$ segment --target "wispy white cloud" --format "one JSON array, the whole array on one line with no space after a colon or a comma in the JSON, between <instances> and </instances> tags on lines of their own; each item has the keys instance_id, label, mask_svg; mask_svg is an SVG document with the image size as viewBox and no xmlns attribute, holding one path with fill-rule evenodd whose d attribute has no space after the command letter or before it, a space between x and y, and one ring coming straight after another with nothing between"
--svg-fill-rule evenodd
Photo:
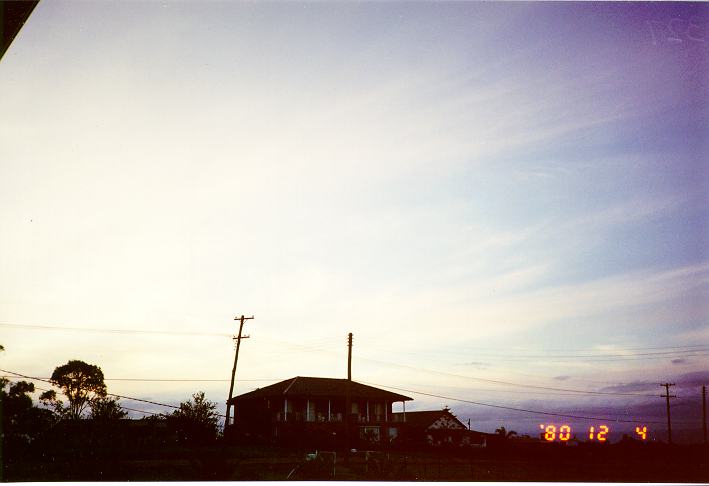
<instances>
[{"instance_id":1,"label":"wispy white cloud","mask_svg":"<svg viewBox=\"0 0 709 486\"><path fill-rule=\"evenodd\" d=\"M5 94L0 132L0 251L0 321L106 326L229 329L233 312L256 313L255 336L244 358L245 371L276 376L339 369L339 353L278 348L269 338L297 342L355 332L362 343L388 342L394 355L426 345L445 352L461 341L476 342L533 334L542 337L561 321L575 327L598 321L606 331L621 329L628 337L651 329L674 333L681 343L708 338L703 329L686 329L706 316L707 264L672 250L673 262L651 255L633 268L609 268L605 259L583 261L586 252L618 257L621 230L638 229L651 240L659 224L686 216L690 194L681 187L634 186L634 174L653 171L660 156L654 148L639 148L625 128L642 132L658 112L672 112L687 85L668 91L667 77L648 59L609 63L607 45L588 45L574 59L551 55L556 48L517 29L533 6L476 15L441 14L380 17L368 11L392 6L317 6L317 13L286 18L271 6L226 4L213 7L241 15L216 20L200 10L198 20L184 14L191 5L143 5L146 16L129 23L121 5L110 6L115 18L89 6L75 17L54 4L42 4L22 33L39 39L14 48L0 67L0 87ZM101 337L58 335L49 342L15 334L3 342L17 366L32 366L30 355L42 355L54 365L88 348L86 359L102 362L113 375L189 369L211 377L230 367L231 344L176 343L154 360L152 339L133 346L127 337L110 343L125 353L108 352ZM527 47L511 53L498 42L508 34ZM668 142L661 154L683 165L678 146ZM603 187L607 181L626 175L626 186ZM589 138L596 142L593 150L570 148ZM128 25L130 35L102 36ZM359 23L341 12L356 8ZM28 357L19 358L13 349L27 349Z\"/></svg>"}]
</instances>

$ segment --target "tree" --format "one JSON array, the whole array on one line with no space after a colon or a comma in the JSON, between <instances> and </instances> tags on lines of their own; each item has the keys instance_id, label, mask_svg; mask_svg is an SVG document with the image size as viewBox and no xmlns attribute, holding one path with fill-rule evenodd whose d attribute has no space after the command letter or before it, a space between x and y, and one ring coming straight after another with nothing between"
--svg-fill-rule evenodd
<instances>
[{"instance_id":1,"label":"tree","mask_svg":"<svg viewBox=\"0 0 709 486\"><path fill-rule=\"evenodd\" d=\"M57 411L69 418L74 419L80 418L85 410L94 401L106 397L107 391L102 370L99 366L88 364L79 360L71 360L66 364L55 368L50 379L51 383L60 388L69 401L68 407L64 408L61 401L57 400L55 391L43 393L40 399L48 403L52 403Z\"/></svg>"},{"instance_id":2,"label":"tree","mask_svg":"<svg viewBox=\"0 0 709 486\"><path fill-rule=\"evenodd\" d=\"M24 381L20 381L10 385L10 381L4 378L0 378L0 411L1 421L0 434L5 451L12 450L19 453L16 447L30 443L39 437L51 424L51 412L34 406L30 395L35 389L34 384Z\"/></svg>"},{"instance_id":3,"label":"tree","mask_svg":"<svg viewBox=\"0 0 709 486\"><path fill-rule=\"evenodd\" d=\"M35 390L34 384L26 381L13 382L1 376L0 381L0 437L2 445L1 450L9 457L8 452L20 453L18 448L33 442L51 425L51 412L34 406L31 395ZM5 351L4 346L0 345L0 351Z\"/></svg>"},{"instance_id":4,"label":"tree","mask_svg":"<svg viewBox=\"0 0 709 486\"><path fill-rule=\"evenodd\" d=\"M90 414L90 418L96 420L104 420L104 421L121 419L127 416L127 412L123 410L116 399L108 397L100 397L91 401L89 406L91 410Z\"/></svg>"},{"instance_id":5,"label":"tree","mask_svg":"<svg viewBox=\"0 0 709 486\"><path fill-rule=\"evenodd\" d=\"M205 399L205 393L201 391L192 395L192 400L180 403L180 408L168 416L168 420L176 430L179 440L187 442L207 442L215 439L218 429L218 422L219 416L216 410L216 404Z\"/></svg>"},{"instance_id":6,"label":"tree","mask_svg":"<svg viewBox=\"0 0 709 486\"><path fill-rule=\"evenodd\" d=\"M501 426L501 427L495 430L495 433L502 437L501 438L505 439L509 439L517 435L516 431L512 430L508 432L504 426Z\"/></svg>"},{"instance_id":7,"label":"tree","mask_svg":"<svg viewBox=\"0 0 709 486\"><path fill-rule=\"evenodd\" d=\"M64 407L63 402L57 398L56 392L53 390L47 390L40 395L39 398L40 403L44 405L48 409L53 409L55 417L59 419L66 418L68 415L68 410L70 409Z\"/></svg>"}]
</instances>

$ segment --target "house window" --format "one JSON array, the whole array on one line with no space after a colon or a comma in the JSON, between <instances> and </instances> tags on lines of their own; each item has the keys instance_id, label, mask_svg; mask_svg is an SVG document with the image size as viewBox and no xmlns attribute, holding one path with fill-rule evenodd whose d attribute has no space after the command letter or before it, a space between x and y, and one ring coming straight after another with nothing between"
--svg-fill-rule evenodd
<instances>
[{"instance_id":1,"label":"house window","mask_svg":"<svg viewBox=\"0 0 709 486\"><path fill-rule=\"evenodd\" d=\"M384 404L380 402L375 402L374 405L374 420L380 422L385 420L384 413Z\"/></svg>"},{"instance_id":2,"label":"house window","mask_svg":"<svg viewBox=\"0 0 709 486\"><path fill-rule=\"evenodd\" d=\"M306 404L307 409L306 412L306 420L309 421L314 421L316 420L316 416L315 409L316 411L315 402L311 400L308 400Z\"/></svg>"},{"instance_id":3,"label":"house window","mask_svg":"<svg viewBox=\"0 0 709 486\"><path fill-rule=\"evenodd\" d=\"M372 426L368 426L366 427L360 427L360 438L367 441L372 442L380 442L380 427Z\"/></svg>"}]
</instances>

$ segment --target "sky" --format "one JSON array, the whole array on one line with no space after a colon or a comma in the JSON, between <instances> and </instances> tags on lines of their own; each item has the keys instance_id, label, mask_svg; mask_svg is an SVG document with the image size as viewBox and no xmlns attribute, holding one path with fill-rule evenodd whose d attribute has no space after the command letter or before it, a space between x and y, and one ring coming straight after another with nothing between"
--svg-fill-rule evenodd
<instances>
[{"instance_id":1,"label":"sky","mask_svg":"<svg viewBox=\"0 0 709 486\"><path fill-rule=\"evenodd\" d=\"M690 441L701 433L700 385L709 383L709 95L709 5L696 3L260 2L113 2L41 1L0 62L0 316L1 370L44 378L72 358L101 366L110 392L175 405L200 389L224 411L234 353L235 316L248 315L238 366L235 395L294 376L347 377L347 332L353 332L353 379L410 395L407 411L448 407L476 430L491 432L501 425L526 433L538 433L539 423L569 424L580 430L601 418L621 419L617 430L647 423L653 438L664 440L665 405L659 383L673 382L673 431ZM131 408L153 412L167 409L122 399ZM587 420L545 415L538 412L592 417Z\"/></svg>"}]
</instances>

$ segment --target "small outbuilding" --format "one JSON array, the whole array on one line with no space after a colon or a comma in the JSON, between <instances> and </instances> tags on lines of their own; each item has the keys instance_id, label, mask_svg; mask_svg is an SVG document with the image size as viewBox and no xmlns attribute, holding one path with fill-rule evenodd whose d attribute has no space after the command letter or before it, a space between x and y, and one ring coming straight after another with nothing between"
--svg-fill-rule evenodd
<instances>
[{"instance_id":1,"label":"small outbuilding","mask_svg":"<svg viewBox=\"0 0 709 486\"><path fill-rule=\"evenodd\" d=\"M394 414L394 422L398 425L401 436L400 442L407 447L425 446L461 446L482 445L485 441L485 434L469 430L447 407L441 410L402 412Z\"/></svg>"}]
</instances>

